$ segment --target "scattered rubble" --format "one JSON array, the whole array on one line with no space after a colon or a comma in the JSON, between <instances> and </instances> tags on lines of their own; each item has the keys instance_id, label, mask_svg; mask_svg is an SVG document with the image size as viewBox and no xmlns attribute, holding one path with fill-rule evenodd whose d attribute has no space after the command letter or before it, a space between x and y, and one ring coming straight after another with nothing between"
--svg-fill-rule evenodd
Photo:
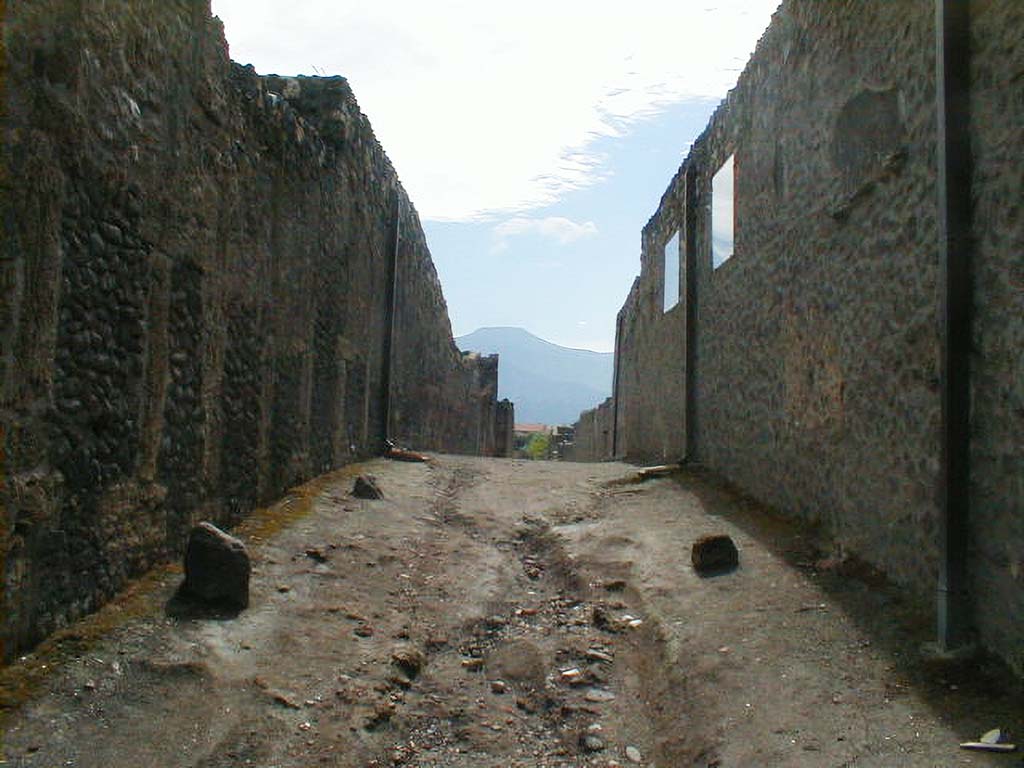
<instances>
[{"instance_id":1,"label":"scattered rubble","mask_svg":"<svg viewBox=\"0 0 1024 768\"><path fill-rule=\"evenodd\" d=\"M621 633L630 627L634 617L616 617L611 614L607 607L603 605L595 605L592 610L592 624L597 628L610 633Z\"/></svg>"},{"instance_id":2,"label":"scattered rubble","mask_svg":"<svg viewBox=\"0 0 1024 768\"><path fill-rule=\"evenodd\" d=\"M596 752L604 750L606 745L603 739L595 733L583 733L580 738L580 744L584 751L589 752Z\"/></svg>"},{"instance_id":3,"label":"scattered rubble","mask_svg":"<svg viewBox=\"0 0 1024 768\"><path fill-rule=\"evenodd\" d=\"M418 676L426 661L426 656L419 648L411 644L404 643L397 646L392 650L391 659L393 665L407 680L412 681Z\"/></svg>"},{"instance_id":4,"label":"scattered rubble","mask_svg":"<svg viewBox=\"0 0 1024 768\"><path fill-rule=\"evenodd\" d=\"M585 658L590 661L596 661L610 664L614 661L614 657L609 653L603 650L596 648L588 648L585 652Z\"/></svg>"},{"instance_id":5,"label":"scattered rubble","mask_svg":"<svg viewBox=\"0 0 1024 768\"><path fill-rule=\"evenodd\" d=\"M310 548L305 551L305 556L314 561L321 564L326 563L329 559L322 549L318 548Z\"/></svg>"}]
</instances>

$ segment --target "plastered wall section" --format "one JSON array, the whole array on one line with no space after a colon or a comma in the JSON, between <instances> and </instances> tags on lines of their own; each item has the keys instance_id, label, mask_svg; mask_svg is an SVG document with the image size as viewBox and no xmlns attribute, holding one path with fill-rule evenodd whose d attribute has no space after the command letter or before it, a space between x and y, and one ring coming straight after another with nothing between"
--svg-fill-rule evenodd
<instances>
[{"instance_id":1,"label":"plastered wall section","mask_svg":"<svg viewBox=\"0 0 1024 768\"><path fill-rule=\"evenodd\" d=\"M1024 432L1024 197L1024 169L1019 148L1024 145L1024 46L1020 43L1024 24L1024 6L1015 2L972 2L971 134L974 159L974 237L975 295L974 355L972 359L972 436L971 563L976 621L986 644L998 650L1019 672L1024 670Z\"/></svg>"},{"instance_id":2,"label":"plastered wall section","mask_svg":"<svg viewBox=\"0 0 1024 768\"><path fill-rule=\"evenodd\" d=\"M415 447L475 452L485 430L479 371L463 362L452 341L446 308L414 208L343 78L265 78L230 61L220 25L202 0L39 0L5 5L3 201L4 236L0 250L0 424L3 452L0 534L3 659L98 606L131 576L178 552L189 527L201 518L226 525L303 479L379 450L387 433Z\"/></svg>"}]
</instances>

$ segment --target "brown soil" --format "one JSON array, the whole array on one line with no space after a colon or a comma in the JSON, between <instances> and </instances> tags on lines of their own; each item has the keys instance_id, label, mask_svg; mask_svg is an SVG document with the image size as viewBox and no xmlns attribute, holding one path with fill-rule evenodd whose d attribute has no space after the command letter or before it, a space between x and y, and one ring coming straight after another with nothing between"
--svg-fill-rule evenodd
<instances>
[{"instance_id":1,"label":"brown soil","mask_svg":"<svg viewBox=\"0 0 1024 768\"><path fill-rule=\"evenodd\" d=\"M113 605L0 675L0 688L25 700L5 717L0 766L442 766L482 768L516 766L893 766L1020 765L1020 757L964 753L956 745L996 726L1023 736L1019 699L995 688L993 673L977 663L940 665L921 660L917 650L927 631L878 575L838 560L824 560L800 533L697 472L633 483L634 469L621 464L592 465L438 457L429 464L375 461L357 469L375 475L386 499L362 502L349 496L355 467L303 487L242 531L254 560L251 607L236 617L192 614L171 598L180 575L165 569L135 589L128 601ZM713 578L698 578L690 564L690 545L699 535L729 533L740 549L740 568Z\"/></svg>"}]
</instances>

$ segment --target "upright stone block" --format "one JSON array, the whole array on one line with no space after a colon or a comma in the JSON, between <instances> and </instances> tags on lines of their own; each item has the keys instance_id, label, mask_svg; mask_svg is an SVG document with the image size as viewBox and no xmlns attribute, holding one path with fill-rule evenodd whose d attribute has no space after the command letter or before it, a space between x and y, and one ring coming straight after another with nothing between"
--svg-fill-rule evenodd
<instances>
[{"instance_id":1,"label":"upright stone block","mask_svg":"<svg viewBox=\"0 0 1024 768\"><path fill-rule=\"evenodd\" d=\"M238 539L227 534L208 522L203 522L190 531L185 557L185 580L182 591L189 596L209 603L228 606L242 609L248 607L249 597L250 560L244 544Z\"/></svg>"}]
</instances>

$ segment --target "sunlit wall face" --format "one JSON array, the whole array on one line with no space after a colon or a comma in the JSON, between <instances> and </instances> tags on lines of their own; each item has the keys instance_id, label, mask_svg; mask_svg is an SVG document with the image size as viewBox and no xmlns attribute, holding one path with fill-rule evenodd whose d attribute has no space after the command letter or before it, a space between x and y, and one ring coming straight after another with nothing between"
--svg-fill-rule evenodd
<instances>
[{"instance_id":1,"label":"sunlit wall face","mask_svg":"<svg viewBox=\"0 0 1024 768\"><path fill-rule=\"evenodd\" d=\"M678 230L665 247L664 252L663 308L664 313L675 307L679 300L680 276L680 239Z\"/></svg>"},{"instance_id":2,"label":"sunlit wall face","mask_svg":"<svg viewBox=\"0 0 1024 768\"><path fill-rule=\"evenodd\" d=\"M734 254L734 155L731 155L714 175L712 182L712 257L713 267L717 268Z\"/></svg>"}]
</instances>

